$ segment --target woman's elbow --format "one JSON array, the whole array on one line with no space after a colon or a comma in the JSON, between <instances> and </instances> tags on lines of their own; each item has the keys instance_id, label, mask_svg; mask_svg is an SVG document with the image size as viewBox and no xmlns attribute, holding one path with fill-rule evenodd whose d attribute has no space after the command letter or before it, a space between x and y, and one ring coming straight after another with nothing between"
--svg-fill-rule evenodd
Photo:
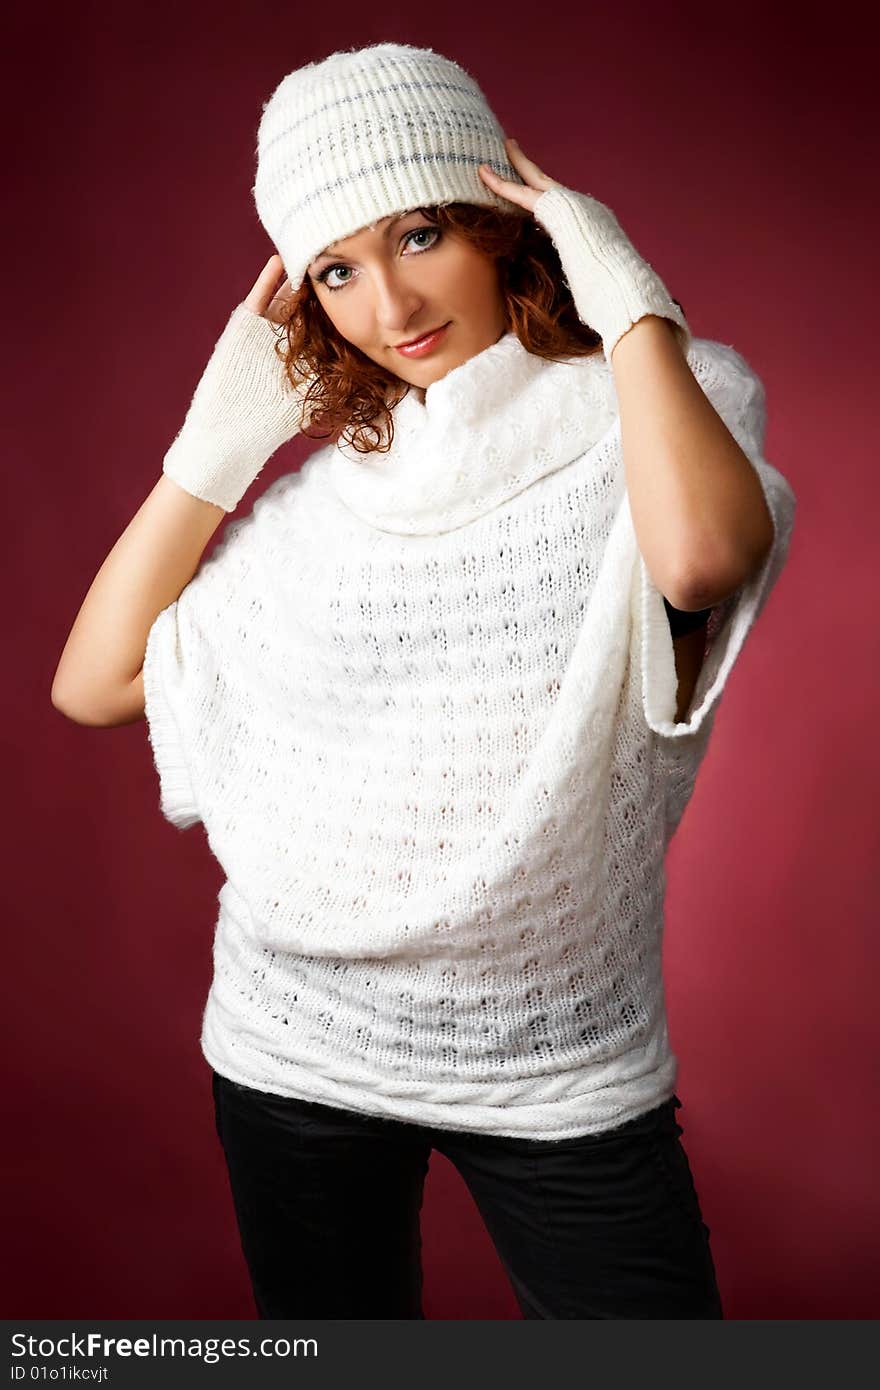
<instances>
[{"instance_id":1,"label":"woman's elbow","mask_svg":"<svg viewBox=\"0 0 880 1390\"><path fill-rule=\"evenodd\" d=\"M142 669L132 681L120 690L101 694L78 692L64 689L56 678L51 691L51 699L53 707L73 722L85 727L115 727L135 722L145 716L143 673Z\"/></svg>"}]
</instances>

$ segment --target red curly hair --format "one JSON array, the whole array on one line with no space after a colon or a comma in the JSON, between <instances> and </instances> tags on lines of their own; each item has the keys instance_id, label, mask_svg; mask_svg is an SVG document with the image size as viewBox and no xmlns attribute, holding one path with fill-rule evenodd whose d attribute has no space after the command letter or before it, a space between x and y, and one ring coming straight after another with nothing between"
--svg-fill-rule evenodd
<instances>
[{"instance_id":1,"label":"red curly hair","mask_svg":"<svg viewBox=\"0 0 880 1390\"><path fill-rule=\"evenodd\" d=\"M496 262L505 309L505 331L514 331L526 351L549 360L592 355L602 350L601 337L579 319L556 249L549 235L531 215L463 202L420 208L442 230L465 239ZM308 421L305 437L325 439L341 435L358 452L387 451L394 436L392 409L411 387L344 339L331 323L307 274L291 303L276 350L284 364L286 376L295 389L305 386L303 419ZM309 433L316 421L320 422L318 435Z\"/></svg>"}]
</instances>

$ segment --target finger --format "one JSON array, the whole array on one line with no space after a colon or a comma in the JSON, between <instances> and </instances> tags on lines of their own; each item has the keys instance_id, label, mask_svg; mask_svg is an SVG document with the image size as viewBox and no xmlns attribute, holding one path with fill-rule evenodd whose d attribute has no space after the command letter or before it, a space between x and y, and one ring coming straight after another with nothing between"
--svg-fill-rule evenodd
<instances>
[{"instance_id":1,"label":"finger","mask_svg":"<svg viewBox=\"0 0 880 1390\"><path fill-rule=\"evenodd\" d=\"M266 284L273 287L278 284L279 279L286 278L284 266L280 255L276 253L272 255L264 268L261 276L265 281Z\"/></svg>"},{"instance_id":2,"label":"finger","mask_svg":"<svg viewBox=\"0 0 880 1390\"><path fill-rule=\"evenodd\" d=\"M258 314L265 315L267 308L277 293L279 277L285 274L281 256L275 253L268 260L261 271L244 301L248 307Z\"/></svg>"},{"instance_id":3,"label":"finger","mask_svg":"<svg viewBox=\"0 0 880 1390\"><path fill-rule=\"evenodd\" d=\"M263 293L273 285L277 278L277 267L273 264L278 258L273 256L266 263L251 287L250 296L258 296Z\"/></svg>"},{"instance_id":4,"label":"finger","mask_svg":"<svg viewBox=\"0 0 880 1390\"><path fill-rule=\"evenodd\" d=\"M487 185L496 193L510 201L525 207L529 206L528 184L524 183L516 183L503 177L488 165L481 165L477 167L481 173L485 171Z\"/></svg>"},{"instance_id":5,"label":"finger","mask_svg":"<svg viewBox=\"0 0 880 1390\"><path fill-rule=\"evenodd\" d=\"M528 171L530 180L539 185L546 187L552 186L557 182L523 152L517 141L512 137L508 137L505 142L512 162L519 172L524 165Z\"/></svg>"},{"instance_id":6,"label":"finger","mask_svg":"<svg viewBox=\"0 0 880 1390\"><path fill-rule=\"evenodd\" d=\"M490 180L496 184L516 188L523 187L519 184L516 184L500 175L491 165L485 163L478 166L479 171L486 174Z\"/></svg>"}]
</instances>

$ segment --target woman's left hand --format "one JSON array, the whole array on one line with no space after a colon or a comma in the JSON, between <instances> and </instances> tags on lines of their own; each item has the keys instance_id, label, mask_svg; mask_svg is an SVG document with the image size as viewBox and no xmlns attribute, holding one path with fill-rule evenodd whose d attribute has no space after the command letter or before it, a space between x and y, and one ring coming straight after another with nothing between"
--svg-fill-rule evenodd
<instances>
[{"instance_id":1,"label":"woman's left hand","mask_svg":"<svg viewBox=\"0 0 880 1390\"><path fill-rule=\"evenodd\" d=\"M593 197L556 182L522 152L516 141L507 137L504 142L509 161L524 182L520 185L502 177L483 162L477 170L488 190L529 211L552 238L580 320L601 336L608 364L618 339L640 318L651 315L667 318L674 324L683 352L687 352L691 335L686 319L655 270L637 251L610 208Z\"/></svg>"},{"instance_id":2,"label":"woman's left hand","mask_svg":"<svg viewBox=\"0 0 880 1390\"><path fill-rule=\"evenodd\" d=\"M531 160L524 153L514 139L506 138L504 142L509 160L524 181L524 186L503 178L485 163L478 166L478 172L482 180L491 191L532 212L541 193L552 187L560 187L558 183L547 175Z\"/></svg>"}]
</instances>

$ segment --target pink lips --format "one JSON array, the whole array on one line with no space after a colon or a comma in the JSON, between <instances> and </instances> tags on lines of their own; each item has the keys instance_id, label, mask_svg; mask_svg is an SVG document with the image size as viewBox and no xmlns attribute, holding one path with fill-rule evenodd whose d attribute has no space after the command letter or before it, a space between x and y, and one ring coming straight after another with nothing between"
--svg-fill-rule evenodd
<instances>
[{"instance_id":1,"label":"pink lips","mask_svg":"<svg viewBox=\"0 0 880 1390\"><path fill-rule=\"evenodd\" d=\"M423 338L417 340L412 344L399 346L395 349L406 357L420 357L432 351L441 340L449 325L447 324Z\"/></svg>"}]
</instances>

